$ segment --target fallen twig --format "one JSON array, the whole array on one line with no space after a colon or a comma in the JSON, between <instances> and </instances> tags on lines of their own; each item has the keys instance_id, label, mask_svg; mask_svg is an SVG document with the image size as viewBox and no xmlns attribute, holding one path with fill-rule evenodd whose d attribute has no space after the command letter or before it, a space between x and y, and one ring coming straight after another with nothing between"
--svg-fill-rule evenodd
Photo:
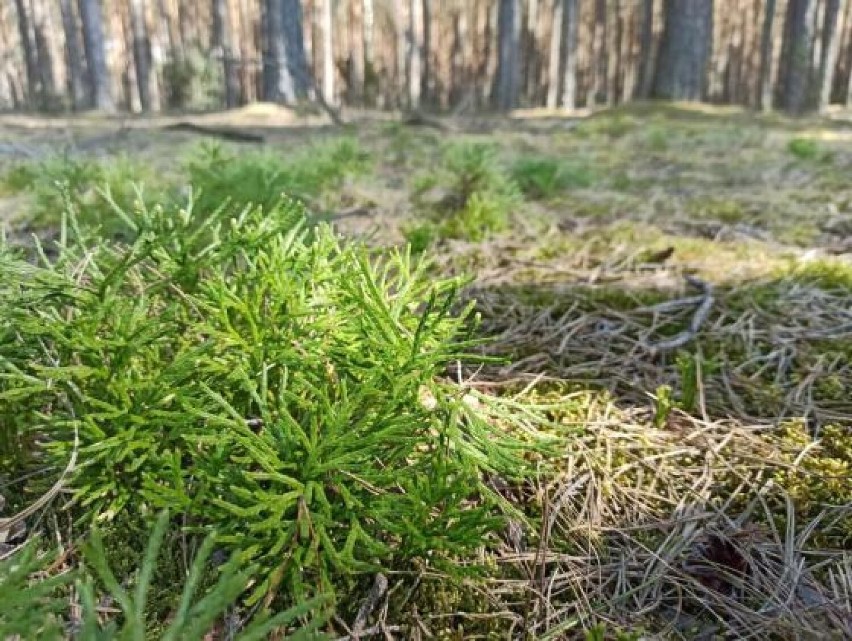
<instances>
[{"instance_id":1,"label":"fallen twig","mask_svg":"<svg viewBox=\"0 0 852 641\"><path fill-rule=\"evenodd\" d=\"M373 585L365 600L361 606L351 627L351 638L356 639L363 635L366 635L365 625L368 618L388 589L388 580L383 574L379 573L375 576Z\"/></svg>"},{"instance_id":2,"label":"fallen twig","mask_svg":"<svg viewBox=\"0 0 852 641\"><path fill-rule=\"evenodd\" d=\"M711 286L707 282L686 274L685 279L688 283L702 292L700 303L692 317L688 328L670 339L653 343L649 343L644 347L654 354L679 348L693 340L709 315L714 299Z\"/></svg>"}]
</instances>

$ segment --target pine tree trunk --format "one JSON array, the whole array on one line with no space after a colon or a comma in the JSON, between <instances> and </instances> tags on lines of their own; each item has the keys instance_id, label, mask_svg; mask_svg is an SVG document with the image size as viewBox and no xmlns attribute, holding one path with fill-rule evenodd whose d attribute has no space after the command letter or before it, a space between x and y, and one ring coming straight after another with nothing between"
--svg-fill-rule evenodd
<instances>
[{"instance_id":1,"label":"pine tree trunk","mask_svg":"<svg viewBox=\"0 0 852 641\"><path fill-rule=\"evenodd\" d=\"M238 105L239 83L238 70L234 62L234 52L232 46L232 30L228 11L227 0L212 0L211 13L212 20L211 47L215 55L222 56L224 103L226 108L233 108Z\"/></svg>"},{"instance_id":2,"label":"pine tree trunk","mask_svg":"<svg viewBox=\"0 0 852 641\"><path fill-rule=\"evenodd\" d=\"M395 36L395 66L396 88L396 106L401 109L406 102L407 88L406 59L407 61L406 36L407 31L402 3L398 1L392 3L393 9L393 17Z\"/></svg>"},{"instance_id":3,"label":"pine tree trunk","mask_svg":"<svg viewBox=\"0 0 852 641\"><path fill-rule=\"evenodd\" d=\"M783 107L790 113L800 114L816 105L813 83L812 60L814 40L814 14L816 7L816 0L789 0L785 25L784 52L782 58L783 81L782 86Z\"/></svg>"},{"instance_id":4,"label":"pine tree trunk","mask_svg":"<svg viewBox=\"0 0 852 641\"><path fill-rule=\"evenodd\" d=\"M586 103L589 107L603 100L605 96L608 71L609 53L607 49L607 0L595 0L595 14L593 34L593 70L592 74L593 82L589 85Z\"/></svg>"},{"instance_id":5,"label":"pine tree trunk","mask_svg":"<svg viewBox=\"0 0 852 641\"><path fill-rule=\"evenodd\" d=\"M519 86L519 61L521 17L519 0L499 0L498 27L498 63L493 92L495 106L501 110L510 110L517 105Z\"/></svg>"},{"instance_id":6,"label":"pine tree trunk","mask_svg":"<svg viewBox=\"0 0 852 641\"><path fill-rule=\"evenodd\" d=\"M33 31L38 68L39 81L41 89L41 102L42 108L48 108L56 95L56 84L49 39L50 27L48 23L48 14L41 0L31 0L32 20Z\"/></svg>"},{"instance_id":7,"label":"pine tree trunk","mask_svg":"<svg viewBox=\"0 0 852 641\"><path fill-rule=\"evenodd\" d=\"M333 0L320 0L321 4L321 27L322 57L322 94L325 101L329 104L335 104L335 70L333 56L333 15L332 6Z\"/></svg>"},{"instance_id":8,"label":"pine tree trunk","mask_svg":"<svg viewBox=\"0 0 852 641\"><path fill-rule=\"evenodd\" d=\"M366 104L370 106L375 106L378 89L376 85L375 40L375 16L373 0L362 0L362 26L363 53L364 59L363 63L364 71L364 93Z\"/></svg>"},{"instance_id":9,"label":"pine tree trunk","mask_svg":"<svg viewBox=\"0 0 852 641\"><path fill-rule=\"evenodd\" d=\"M422 45L423 27L422 23L423 17L423 9L422 0L409 0L408 54L406 63L408 80L408 105L410 109L416 109L420 103L422 80Z\"/></svg>"},{"instance_id":10,"label":"pine tree trunk","mask_svg":"<svg viewBox=\"0 0 852 641\"><path fill-rule=\"evenodd\" d=\"M705 94L705 81L708 62L711 50L713 34L713 0L666 0L664 5L665 23L654 82L654 96L663 99L695 101L701 100Z\"/></svg>"},{"instance_id":11,"label":"pine tree trunk","mask_svg":"<svg viewBox=\"0 0 852 641\"><path fill-rule=\"evenodd\" d=\"M840 44L840 27L841 17L844 13L841 9L846 0L827 0L825 11L823 35L823 46L821 54L820 67L818 110L823 113L830 103L832 90L834 82L836 67Z\"/></svg>"},{"instance_id":12,"label":"pine tree trunk","mask_svg":"<svg viewBox=\"0 0 852 641\"><path fill-rule=\"evenodd\" d=\"M23 0L15 0L20 45L24 55L25 73L27 84L27 101L32 106L37 106L41 101L41 90L36 52L30 28L30 20Z\"/></svg>"},{"instance_id":13,"label":"pine tree trunk","mask_svg":"<svg viewBox=\"0 0 852 641\"><path fill-rule=\"evenodd\" d=\"M435 97L432 90L433 75L432 64L432 0L421 0L422 6L422 65L421 88L420 94L421 100L429 104L433 103Z\"/></svg>"},{"instance_id":14,"label":"pine tree trunk","mask_svg":"<svg viewBox=\"0 0 852 641\"><path fill-rule=\"evenodd\" d=\"M263 75L264 99L273 102L292 103L295 99L296 92L289 69L284 21L284 3L280 0L265 0L263 22L265 46L263 53Z\"/></svg>"},{"instance_id":15,"label":"pine tree trunk","mask_svg":"<svg viewBox=\"0 0 852 641\"><path fill-rule=\"evenodd\" d=\"M290 83L293 88L293 94L290 101L306 98L311 81L305 50L302 7L301 0L283 0L283 25L286 53L287 66L286 71L290 78Z\"/></svg>"},{"instance_id":16,"label":"pine tree trunk","mask_svg":"<svg viewBox=\"0 0 852 641\"><path fill-rule=\"evenodd\" d=\"M650 97L653 85L655 61L653 39L655 0L642 0L642 10L639 75L638 88L638 97L645 99Z\"/></svg>"},{"instance_id":17,"label":"pine tree trunk","mask_svg":"<svg viewBox=\"0 0 852 641\"><path fill-rule=\"evenodd\" d=\"M562 0L563 7L561 24L563 47L563 84L562 105L565 110L574 110L577 106L577 65L579 22L580 17L578 0Z\"/></svg>"},{"instance_id":18,"label":"pine tree trunk","mask_svg":"<svg viewBox=\"0 0 852 641\"><path fill-rule=\"evenodd\" d=\"M461 104L467 94L467 67L468 63L465 53L465 46L469 38L467 30L467 17L464 9L459 9L454 12L453 19L453 34L451 54L451 72L449 102L452 107Z\"/></svg>"},{"instance_id":19,"label":"pine tree trunk","mask_svg":"<svg viewBox=\"0 0 852 641\"><path fill-rule=\"evenodd\" d=\"M555 109L558 105L560 82L560 69L561 49L563 45L562 36L563 11L564 7L567 3L563 0L555 0L553 7L551 25L551 38L549 47L548 68L548 73L546 105L549 109Z\"/></svg>"},{"instance_id":20,"label":"pine tree trunk","mask_svg":"<svg viewBox=\"0 0 852 641\"><path fill-rule=\"evenodd\" d=\"M92 103L95 108L107 112L115 112L115 106L112 95L106 57L103 18L101 7L99 0L79 0L79 7L83 31L84 48L86 55L89 84L93 99Z\"/></svg>"},{"instance_id":21,"label":"pine tree trunk","mask_svg":"<svg viewBox=\"0 0 852 641\"><path fill-rule=\"evenodd\" d=\"M74 109L79 109L87 106L84 77L82 52L72 0L60 0L60 9L65 40L65 49L67 70L68 88Z\"/></svg>"},{"instance_id":22,"label":"pine tree trunk","mask_svg":"<svg viewBox=\"0 0 852 641\"><path fill-rule=\"evenodd\" d=\"M130 15L133 44L133 54L141 111L150 111L151 107L150 80L150 41L148 35L145 4L144 0L130 0Z\"/></svg>"},{"instance_id":23,"label":"pine tree trunk","mask_svg":"<svg viewBox=\"0 0 852 641\"><path fill-rule=\"evenodd\" d=\"M761 109L766 112L770 111L773 106L773 33L773 28L775 16L776 0L766 0L764 11L764 17L761 35L759 80L758 84L760 93L758 102Z\"/></svg>"}]
</instances>

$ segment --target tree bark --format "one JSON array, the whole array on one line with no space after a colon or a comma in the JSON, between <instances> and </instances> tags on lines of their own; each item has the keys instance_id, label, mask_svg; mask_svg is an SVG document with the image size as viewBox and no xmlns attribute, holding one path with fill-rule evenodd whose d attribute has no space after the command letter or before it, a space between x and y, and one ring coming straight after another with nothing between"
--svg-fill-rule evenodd
<instances>
[{"instance_id":1,"label":"tree bark","mask_svg":"<svg viewBox=\"0 0 852 641\"><path fill-rule=\"evenodd\" d=\"M23 0L15 0L20 44L23 52L27 85L27 100L31 106L36 106L40 101L41 93L37 57L30 27L30 20Z\"/></svg>"},{"instance_id":2,"label":"tree bark","mask_svg":"<svg viewBox=\"0 0 852 641\"><path fill-rule=\"evenodd\" d=\"M41 0L31 0L30 4L32 12L32 25L37 59L39 80L41 89L41 98L42 108L48 108L53 99L56 98L56 86L52 55L50 49L49 34L51 30L48 21L48 14Z\"/></svg>"},{"instance_id":3,"label":"tree bark","mask_svg":"<svg viewBox=\"0 0 852 641\"><path fill-rule=\"evenodd\" d=\"M236 107L238 103L239 87L238 70L233 59L234 55L232 44L232 33L227 4L227 0L212 0L211 12L212 18L211 47L216 55L220 55L222 60L224 103L227 109Z\"/></svg>"},{"instance_id":4,"label":"tree bark","mask_svg":"<svg viewBox=\"0 0 852 641\"><path fill-rule=\"evenodd\" d=\"M86 55L88 76L93 106L97 109L107 112L115 112L115 105L110 87L110 80L106 57L103 18L101 7L99 0L79 0L79 7L83 30L84 47Z\"/></svg>"},{"instance_id":5,"label":"tree bark","mask_svg":"<svg viewBox=\"0 0 852 641\"><path fill-rule=\"evenodd\" d=\"M546 106L550 109L554 109L558 106L560 77L560 65L562 41L562 18L563 8L566 3L561 0L555 0L553 6L551 25L551 36L549 48L548 65Z\"/></svg>"},{"instance_id":6,"label":"tree bark","mask_svg":"<svg viewBox=\"0 0 852 641\"><path fill-rule=\"evenodd\" d=\"M305 51L302 7L301 0L283 0L283 25L286 53L287 69L293 89L293 95L291 100L298 100L306 97L310 83L310 74Z\"/></svg>"},{"instance_id":7,"label":"tree bark","mask_svg":"<svg viewBox=\"0 0 852 641\"><path fill-rule=\"evenodd\" d=\"M772 79L773 73L773 29L775 14L776 0L766 0L764 11L764 16L761 35L760 56L760 65L758 85L760 94L758 102L761 109L766 112L771 111L773 104L773 83Z\"/></svg>"},{"instance_id":8,"label":"tree bark","mask_svg":"<svg viewBox=\"0 0 852 641\"><path fill-rule=\"evenodd\" d=\"M609 63L609 52L607 46L607 0L595 0L595 11L592 46L593 54L593 69L592 74L593 82L589 84L586 104L590 107L603 100L605 95Z\"/></svg>"},{"instance_id":9,"label":"tree bark","mask_svg":"<svg viewBox=\"0 0 852 641\"><path fill-rule=\"evenodd\" d=\"M646 99L651 95L654 77L654 65L655 61L653 39L655 0L642 0L639 76L638 87L638 97Z\"/></svg>"},{"instance_id":10,"label":"tree bark","mask_svg":"<svg viewBox=\"0 0 852 641\"><path fill-rule=\"evenodd\" d=\"M577 65L579 22L579 7L578 0L561 0L563 5L561 26L563 46L563 84L562 105L564 109L570 111L577 108Z\"/></svg>"},{"instance_id":11,"label":"tree bark","mask_svg":"<svg viewBox=\"0 0 852 641\"><path fill-rule=\"evenodd\" d=\"M840 10L844 8L845 0L827 0L824 19L823 38L823 46L821 51L818 106L819 112L824 112L830 103L840 45L840 17L844 12Z\"/></svg>"},{"instance_id":12,"label":"tree bark","mask_svg":"<svg viewBox=\"0 0 852 641\"><path fill-rule=\"evenodd\" d=\"M713 0L666 0L664 5L665 23L654 82L653 93L655 97L674 100L698 101L704 97L706 72L712 44L713 30Z\"/></svg>"},{"instance_id":13,"label":"tree bark","mask_svg":"<svg viewBox=\"0 0 852 641\"><path fill-rule=\"evenodd\" d=\"M321 32L322 54L322 92L324 100L329 104L335 104L335 70L333 56L333 19L332 4L333 0L320 0L321 4Z\"/></svg>"},{"instance_id":14,"label":"tree bark","mask_svg":"<svg viewBox=\"0 0 852 641\"><path fill-rule=\"evenodd\" d=\"M421 90L420 92L421 100L431 104L434 100L433 91L432 48L432 0L421 0L422 8L422 63Z\"/></svg>"},{"instance_id":15,"label":"tree bark","mask_svg":"<svg viewBox=\"0 0 852 641\"><path fill-rule=\"evenodd\" d=\"M501 110L509 110L517 106L519 86L519 64L521 13L519 0L499 0L498 27L498 64L493 93L495 106Z\"/></svg>"},{"instance_id":16,"label":"tree bark","mask_svg":"<svg viewBox=\"0 0 852 641\"><path fill-rule=\"evenodd\" d=\"M147 26L145 0L130 0L130 15L133 43L133 55L141 110L146 112L151 110L150 73L150 43Z\"/></svg>"},{"instance_id":17,"label":"tree bark","mask_svg":"<svg viewBox=\"0 0 852 641\"><path fill-rule=\"evenodd\" d=\"M285 6L283 0L264 0L264 18L263 22L265 41L263 57L264 63L263 75L264 93L264 100L275 102L292 103L296 100L297 91L291 71L291 66L287 50L292 50L292 46L288 46L287 39L287 31L285 25Z\"/></svg>"},{"instance_id":18,"label":"tree bark","mask_svg":"<svg viewBox=\"0 0 852 641\"><path fill-rule=\"evenodd\" d=\"M816 0L789 0L785 25L784 49L782 57L782 70L784 74L782 88L783 107L792 114L800 114L816 106L813 86L812 61L814 38L814 14L816 7Z\"/></svg>"},{"instance_id":19,"label":"tree bark","mask_svg":"<svg viewBox=\"0 0 852 641\"><path fill-rule=\"evenodd\" d=\"M373 0L362 0L362 12L363 24L362 33L364 62L364 94L366 102L369 106L374 106L378 91L376 84L375 39L375 11Z\"/></svg>"},{"instance_id":20,"label":"tree bark","mask_svg":"<svg viewBox=\"0 0 852 641\"><path fill-rule=\"evenodd\" d=\"M60 0L60 9L65 40L65 48L67 72L67 84L74 110L84 108L87 104L84 76L82 53L74 8L71 0Z\"/></svg>"},{"instance_id":21,"label":"tree bark","mask_svg":"<svg viewBox=\"0 0 852 641\"><path fill-rule=\"evenodd\" d=\"M408 104L411 109L419 108L422 86L422 66L423 10L422 0L409 0L408 54L406 63L408 80Z\"/></svg>"}]
</instances>

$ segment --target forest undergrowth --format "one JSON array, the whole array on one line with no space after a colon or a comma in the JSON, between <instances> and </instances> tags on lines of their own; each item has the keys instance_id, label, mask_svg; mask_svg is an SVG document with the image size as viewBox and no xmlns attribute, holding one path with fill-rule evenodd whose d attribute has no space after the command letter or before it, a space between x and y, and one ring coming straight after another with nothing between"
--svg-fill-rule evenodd
<instances>
[{"instance_id":1,"label":"forest undergrowth","mask_svg":"<svg viewBox=\"0 0 852 641\"><path fill-rule=\"evenodd\" d=\"M39 159L3 161L3 212L8 224L0 259L0 599L0 637L104 639L358 638L677 639L843 639L852 635L852 313L852 129L841 124L663 107L632 107L577 120L500 121L452 135L398 123L369 121L350 131L282 133L263 149L196 142L189 136L147 140L139 152L118 157L68 149Z\"/></svg>"}]
</instances>

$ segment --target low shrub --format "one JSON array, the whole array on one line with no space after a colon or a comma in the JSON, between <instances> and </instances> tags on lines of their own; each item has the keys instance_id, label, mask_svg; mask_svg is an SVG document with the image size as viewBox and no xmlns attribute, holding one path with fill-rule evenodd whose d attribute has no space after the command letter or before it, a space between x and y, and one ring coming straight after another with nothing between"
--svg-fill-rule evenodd
<instances>
[{"instance_id":1,"label":"low shrub","mask_svg":"<svg viewBox=\"0 0 852 641\"><path fill-rule=\"evenodd\" d=\"M455 313L457 280L434 280L404 252L379 260L357 245L342 245L327 227L306 229L304 208L291 200L267 210L255 207L203 210L190 206L176 212L160 207L123 213L135 235L130 245L71 243L56 259L35 267L8 256L0 265L0 415L17 417L14 429L4 422L5 440L58 466L67 461L79 436L79 462L72 482L77 522L109 522L120 517L145 520L162 508L181 516L190 533L218 526L217 544L232 558L257 566L250 602L296 604L317 593L331 597L361 573L421 561L458 575L454 558L481 546L501 522L498 502L481 484L486 469L513 479L525 474L519 445L471 410L454 388L435 380L448 363L466 358L473 326L468 312Z\"/></svg>"},{"instance_id":2,"label":"low shrub","mask_svg":"<svg viewBox=\"0 0 852 641\"><path fill-rule=\"evenodd\" d=\"M594 174L589 167L581 164L572 164L545 157L527 157L519 160L512 167L512 178L517 183L524 194L532 198L550 198L567 189L590 187L594 182Z\"/></svg>"},{"instance_id":3,"label":"low shrub","mask_svg":"<svg viewBox=\"0 0 852 641\"><path fill-rule=\"evenodd\" d=\"M354 140L346 138L312 147L300 153L285 158L270 152L239 154L218 144L205 144L196 149L185 164L189 182L197 193L195 207L209 212L227 201L236 206L256 205L268 210L274 207L284 195L304 201L311 201L324 190L338 186L346 176L363 171L366 167L369 159Z\"/></svg>"},{"instance_id":4,"label":"low shrub","mask_svg":"<svg viewBox=\"0 0 852 641\"><path fill-rule=\"evenodd\" d=\"M38 554L39 539L32 539L8 558L0 562L0 596L4 605L0 613L0 638L15 638L49 640L74 639L81 641L142 640L155 633L163 640L199 641L207 638L227 608L234 606L249 582L254 570L236 559L220 567L217 576L206 591L200 589L203 575L209 572L209 563L214 543L214 535L206 538L192 561L187 578L183 583L179 601L173 604L171 620L163 627L150 619L148 597L157 559L169 522L165 511L160 515L147 543L144 560L133 578L136 587L132 592L119 582L107 560L100 534L93 530L85 547L85 563L82 569L51 574L49 567L57 562L56 554ZM296 639L319 638L315 633L324 618L313 616L322 604L316 599L273 615L264 612L235 636L242 641L267 638L270 633L277 632L276 638ZM121 617L104 620L98 606L96 583L93 574L119 609ZM80 613L72 621L67 590L73 583L79 598ZM282 638L282 630L295 624L297 631Z\"/></svg>"},{"instance_id":5,"label":"low shrub","mask_svg":"<svg viewBox=\"0 0 852 641\"><path fill-rule=\"evenodd\" d=\"M511 212L521 201L519 188L498 161L496 148L491 145L472 143L455 143L447 146L444 150L440 169L417 178L414 199L417 209L424 214L429 224L434 225L438 237L478 241L508 230ZM430 201L427 196L436 190L441 196L440 201Z\"/></svg>"},{"instance_id":6,"label":"low shrub","mask_svg":"<svg viewBox=\"0 0 852 641\"><path fill-rule=\"evenodd\" d=\"M5 178L7 189L32 193L33 203L28 217L34 228L56 228L60 226L65 213L72 212L81 229L109 238L124 237L129 231L120 211L132 211L138 208L174 200L172 186L149 168L126 157L112 159L108 162L69 156L56 156L42 161L18 165Z\"/></svg>"}]
</instances>

